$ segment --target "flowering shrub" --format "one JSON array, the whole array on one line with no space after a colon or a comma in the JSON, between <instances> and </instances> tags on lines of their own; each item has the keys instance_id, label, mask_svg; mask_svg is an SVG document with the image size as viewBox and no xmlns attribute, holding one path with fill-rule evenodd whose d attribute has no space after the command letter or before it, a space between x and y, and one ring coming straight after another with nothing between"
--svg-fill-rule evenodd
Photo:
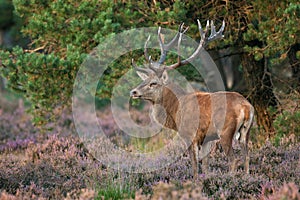
<instances>
[{"instance_id":1,"label":"flowering shrub","mask_svg":"<svg viewBox=\"0 0 300 200\"><path fill-rule=\"evenodd\" d=\"M272 188L263 186L261 199L266 200L273 200L282 199L295 200L300 199L299 186L298 184L298 186L294 183L284 183L284 185L279 188ZM270 193L272 194L267 194Z\"/></svg>"},{"instance_id":2,"label":"flowering shrub","mask_svg":"<svg viewBox=\"0 0 300 200\"><path fill-rule=\"evenodd\" d=\"M299 142L300 134L300 125L299 127L300 121L300 110L292 112L287 111L283 111L283 113L279 114L274 121L274 126L277 133L274 139L274 143L278 146L281 144L282 146L284 142L286 144L292 143Z\"/></svg>"},{"instance_id":3,"label":"flowering shrub","mask_svg":"<svg viewBox=\"0 0 300 200\"><path fill-rule=\"evenodd\" d=\"M209 199L203 195L202 190L202 186L196 186L190 181L186 181L183 185L179 187L172 183L170 184L162 182L159 182L157 185L153 186L153 196L142 194L142 191L137 191L135 195L135 199L137 200L152 199L154 200L163 199Z\"/></svg>"},{"instance_id":4,"label":"flowering shrub","mask_svg":"<svg viewBox=\"0 0 300 200\"><path fill-rule=\"evenodd\" d=\"M21 102L20 100L18 108L11 112L3 112L0 107L0 152L7 150L13 150L19 148L26 148L27 145L32 141L34 141L34 133L36 132L30 120L29 116L24 113L24 108L22 100Z\"/></svg>"},{"instance_id":5,"label":"flowering shrub","mask_svg":"<svg viewBox=\"0 0 300 200\"><path fill-rule=\"evenodd\" d=\"M299 199L299 192L300 178L299 156L300 148L297 142L285 144L281 142L279 146L275 146L270 142L266 142L262 148L251 148L250 155L250 175L244 173L241 165L236 173L229 175L227 160L221 150L216 150L210 158L210 173L200 175L193 183L190 160L188 155L184 155L166 167L150 173L129 173L109 168L93 157L78 137L72 123L72 117L66 113L62 115L60 120L55 125L55 129L42 134L32 125L21 104L13 113L3 111L0 116L0 199L110 199L162 199L237 199L276 199L280 198L291 199ZM98 112L109 133L117 137L118 133L110 126L114 124L111 117L107 111ZM141 122L148 119L139 116L139 111L133 111L133 117ZM109 148L105 142L100 142L99 147L107 150L109 155ZM127 145L128 149L135 150L135 144L129 141ZM145 146L154 144L155 138L145 142ZM158 159L166 159L171 156L162 154ZM130 157L123 157L124 163L130 161ZM238 145L235 153L239 153ZM159 145L165 145L162 141Z\"/></svg>"},{"instance_id":6,"label":"flowering shrub","mask_svg":"<svg viewBox=\"0 0 300 200\"><path fill-rule=\"evenodd\" d=\"M1 170L2 168L1 175L2 189L14 194L20 189L24 192L30 192L31 194L51 198L56 197L60 194L65 195L75 189L81 189L86 187L85 171L89 163L78 151L79 148L75 146L79 143L74 139L58 139L57 136L52 136L41 144L31 144L23 153L16 153L12 159L10 154L6 154L2 155Z\"/></svg>"}]
</instances>

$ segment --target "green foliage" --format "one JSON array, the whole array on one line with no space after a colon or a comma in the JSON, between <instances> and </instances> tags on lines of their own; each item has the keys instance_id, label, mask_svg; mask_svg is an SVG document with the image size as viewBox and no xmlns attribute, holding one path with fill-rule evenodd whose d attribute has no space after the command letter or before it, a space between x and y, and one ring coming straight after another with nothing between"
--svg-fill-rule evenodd
<instances>
[{"instance_id":1,"label":"green foliage","mask_svg":"<svg viewBox=\"0 0 300 200\"><path fill-rule=\"evenodd\" d=\"M23 23L22 32L26 37L30 38L31 42L27 49L17 47L9 51L0 51L0 58L5 67L0 66L0 73L7 78L10 87L25 94L32 105L31 111L36 118L37 124L41 124L53 118L56 107L68 106L72 95L72 88L75 76L81 64L89 53L108 36L117 34L124 30L132 28L160 26L172 29L177 29L180 22L185 22L190 28L188 35L198 40L199 36L196 19L200 19L203 25L207 19L214 20L217 27L224 19L226 23L225 37L223 41L214 42L208 48L221 48L227 45L234 45L253 54L257 60L264 57L285 59L288 48L293 44L299 42L299 5L296 0L287 0L279 2L257 0L253 1L244 0L236 1L181 1L177 0L167 1L139 1L131 0L127 1L93 0L80 1L70 0L66 2L62 0L50 1L22 0L13 0L16 15L20 17ZM143 64L142 50L125 55L110 66L99 81L97 96L101 98L110 98L112 87L121 76L127 72L130 67L131 58L135 58L138 64ZM196 72L188 67L180 70L189 78L200 81L201 77L194 76ZM254 39L262 42L263 46L244 46L244 43ZM174 55L170 56L168 63L174 61ZM0 9L5 5L1 4ZM0 2L10 2L4 0ZM158 54L154 52L154 57Z\"/></svg>"},{"instance_id":2,"label":"green foliage","mask_svg":"<svg viewBox=\"0 0 300 200\"><path fill-rule=\"evenodd\" d=\"M98 189L98 196L94 199L109 199L113 200L124 199L134 199L135 193L135 191L131 189L130 184L130 182L122 184L118 183L107 183L105 186Z\"/></svg>"},{"instance_id":3,"label":"green foliage","mask_svg":"<svg viewBox=\"0 0 300 200\"><path fill-rule=\"evenodd\" d=\"M164 22L173 21L174 26L178 25L177 21L179 17L184 18L185 10L181 8L185 4L178 1L167 3L146 3L139 2L138 8L135 1L121 2L91 0L82 2L72 0L67 2L59 0L57 1L14 0L15 12L24 21L24 25L22 29L23 34L32 40L28 50L17 47L9 51L4 51L0 50L0 57L4 65L0 69L0 73L8 79L8 85L15 90L24 93L32 104L31 112L34 113L36 124L44 124L48 119L52 119L54 115L54 108L59 107L63 107L69 105L72 94L72 88L75 76L81 64L86 57L87 53L91 52L107 35L112 35L126 29L137 27L152 26L157 22ZM118 79L123 74L130 68L130 58L138 55L133 55L121 61L115 62L103 78L99 83L99 89L97 96L104 98L109 98L112 86Z\"/></svg>"},{"instance_id":4,"label":"green foliage","mask_svg":"<svg viewBox=\"0 0 300 200\"><path fill-rule=\"evenodd\" d=\"M274 138L274 142L276 146L279 146L282 139L285 138L289 138L290 135L293 135L297 141L300 137L300 111L291 112L287 111L283 111L283 113L278 115L274 121L274 126L276 133L276 134ZM294 141L289 141L292 142Z\"/></svg>"},{"instance_id":5,"label":"green foliage","mask_svg":"<svg viewBox=\"0 0 300 200\"><path fill-rule=\"evenodd\" d=\"M300 42L299 33L300 35L300 30L299 26L300 20L300 7L299 2L295 0L277 1L279 2L261 0L257 0L252 2L253 8L253 12L249 15L249 19L252 23L248 23L248 28L246 32L243 36L245 41L251 41L256 40L260 42L262 46L245 46L245 50L253 54L256 60L260 60L264 57L271 59L271 64L275 64L281 62L286 59L288 50L292 45Z\"/></svg>"},{"instance_id":6,"label":"green foliage","mask_svg":"<svg viewBox=\"0 0 300 200\"><path fill-rule=\"evenodd\" d=\"M300 51L297 51L296 54L296 58L300 60Z\"/></svg>"},{"instance_id":7,"label":"green foliage","mask_svg":"<svg viewBox=\"0 0 300 200\"><path fill-rule=\"evenodd\" d=\"M78 54L74 51L66 53L68 56L64 59L53 54L47 54L32 52L34 53L26 53L21 47L16 47L10 52L0 51L0 56L3 60L4 67L2 70L3 75L8 79L8 86L12 88L16 91L24 93L26 97L31 103L32 107L31 111L36 115L35 124L40 125L49 117L52 117L47 114L52 112L53 107L59 106L63 106L69 103L70 98L73 85L73 81L77 72L73 69L73 65L81 66L80 65L83 59L83 55ZM11 54L18 59L10 59Z\"/></svg>"}]
</instances>

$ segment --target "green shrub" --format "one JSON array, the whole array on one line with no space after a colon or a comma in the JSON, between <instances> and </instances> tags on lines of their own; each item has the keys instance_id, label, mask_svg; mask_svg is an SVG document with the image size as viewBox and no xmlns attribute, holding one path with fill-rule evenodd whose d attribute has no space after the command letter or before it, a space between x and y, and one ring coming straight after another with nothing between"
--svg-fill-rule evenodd
<instances>
[{"instance_id":1,"label":"green shrub","mask_svg":"<svg viewBox=\"0 0 300 200\"><path fill-rule=\"evenodd\" d=\"M109 183L111 184L106 184L105 188L102 188L98 190L98 196L94 199L110 199L114 200L127 198L125 199L128 199L133 198L134 200L135 192L135 191L131 189L130 184L126 183L125 184L115 183Z\"/></svg>"},{"instance_id":2,"label":"green shrub","mask_svg":"<svg viewBox=\"0 0 300 200\"><path fill-rule=\"evenodd\" d=\"M282 139L287 138L289 142L296 142L295 140L300 137L300 111L291 112L287 111L283 111L282 113L275 118L274 122L274 126L276 133L275 137L274 138L274 144L277 146L279 146Z\"/></svg>"}]
</instances>

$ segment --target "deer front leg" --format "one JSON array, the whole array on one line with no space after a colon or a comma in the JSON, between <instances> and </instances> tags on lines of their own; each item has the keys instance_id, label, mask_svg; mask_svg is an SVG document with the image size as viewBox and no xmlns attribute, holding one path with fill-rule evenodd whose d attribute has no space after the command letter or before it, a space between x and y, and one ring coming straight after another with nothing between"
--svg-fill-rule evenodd
<instances>
[{"instance_id":1,"label":"deer front leg","mask_svg":"<svg viewBox=\"0 0 300 200\"><path fill-rule=\"evenodd\" d=\"M193 178L196 179L198 175L198 161L199 163L198 154L198 147L197 143L192 143L190 147L189 148L189 152L191 160L192 167L193 173Z\"/></svg>"},{"instance_id":2,"label":"deer front leg","mask_svg":"<svg viewBox=\"0 0 300 200\"><path fill-rule=\"evenodd\" d=\"M238 159L236 159L232 146L234 133L235 133L236 126L231 124L229 125L228 125L226 129L221 133L221 137L220 142L223 150L225 154L228 159L229 163L229 172L231 173L235 172L238 165Z\"/></svg>"},{"instance_id":3,"label":"deer front leg","mask_svg":"<svg viewBox=\"0 0 300 200\"><path fill-rule=\"evenodd\" d=\"M215 145L217 141L218 140L213 140L215 141L210 141L202 145L199 153L199 159L202 160L202 166L201 164L202 173L206 174L210 171L208 170L209 166L209 155L212 149Z\"/></svg>"},{"instance_id":4,"label":"deer front leg","mask_svg":"<svg viewBox=\"0 0 300 200\"><path fill-rule=\"evenodd\" d=\"M239 159L236 158L234 153L233 150L232 146L232 142L231 140L227 140L221 139L221 145L224 152L228 159L229 163L229 171L230 173L234 173L236 170L238 163Z\"/></svg>"}]
</instances>

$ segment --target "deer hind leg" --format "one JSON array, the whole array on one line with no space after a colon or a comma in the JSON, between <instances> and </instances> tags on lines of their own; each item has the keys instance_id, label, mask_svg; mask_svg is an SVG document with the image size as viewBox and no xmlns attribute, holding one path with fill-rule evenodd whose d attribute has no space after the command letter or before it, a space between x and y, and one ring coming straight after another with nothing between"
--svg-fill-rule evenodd
<instances>
[{"instance_id":1,"label":"deer hind leg","mask_svg":"<svg viewBox=\"0 0 300 200\"><path fill-rule=\"evenodd\" d=\"M239 141L241 145L241 147L244 163L244 168L245 172L249 174L249 163L250 159L249 155L248 144L249 139L250 129L252 125L252 119L249 124L249 122L246 122L240 129L240 133L241 135Z\"/></svg>"},{"instance_id":2,"label":"deer hind leg","mask_svg":"<svg viewBox=\"0 0 300 200\"><path fill-rule=\"evenodd\" d=\"M242 143L242 151L244 162L244 169L247 174L249 174L249 163L250 159L248 151L248 143L246 142L247 143Z\"/></svg>"},{"instance_id":3,"label":"deer hind leg","mask_svg":"<svg viewBox=\"0 0 300 200\"><path fill-rule=\"evenodd\" d=\"M239 130L240 134L240 137L238 138L239 142L241 145L241 149L243 157L244 163L244 168L245 172L249 174L249 163L250 159L249 155L248 146L249 137L250 133L250 128L251 130L254 114L254 108L250 106L250 110L246 110L248 111L246 115L246 117L243 124L241 126Z\"/></svg>"},{"instance_id":4,"label":"deer hind leg","mask_svg":"<svg viewBox=\"0 0 300 200\"><path fill-rule=\"evenodd\" d=\"M198 144L193 142L189 148L189 152L191 160L192 167L193 173L193 178L195 179L198 175L198 161L199 163L198 154Z\"/></svg>"}]
</instances>

